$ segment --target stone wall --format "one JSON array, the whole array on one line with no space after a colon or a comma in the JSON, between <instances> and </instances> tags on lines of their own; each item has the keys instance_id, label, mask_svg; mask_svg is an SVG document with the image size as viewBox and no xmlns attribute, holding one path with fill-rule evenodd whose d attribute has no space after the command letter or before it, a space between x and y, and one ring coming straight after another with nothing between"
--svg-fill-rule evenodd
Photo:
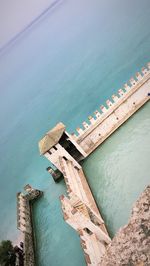
<instances>
[{"instance_id":1,"label":"stone wall","mask_svg":"<svg viewBox=\"0 0 150 266\"><path fill-rule=\"evenodd\" d=\"M20 193L22 192L17 193L17 228L23 233L24 255L24 266L35 266L35 249L34 234L34 230L32 220L32 205L35 199L36 199L42 195L42 192L38 190L30 188L32 187L28 185L25 188L26 193Z\"/></svg>"},{"instance_id":2,"label":"stone wall","mask_svg":"<svg viewBox=\"0 0 150 266\"><path fill-rule=\"evenodd\" d=\"M94 116L89 116L88 118L90 123L83 122L83 128L77 128L78 136L74 134L73 136L76 141L86 153L88 155L106 139L110 135L123 123L142 106L144 105L144 103L150 99L149 92L150 94L150 63L146 67L148 68L143 68L141 73L138 72L135 79L133 78L130 79L129 84L125 84L123 89L118 89L118 95L112 95L112 100L106 100L106 106L102 105L100 106L100 110L95 111Z\"/></svg>"},{"instance_id":3,"label":"stone wall","mask_svg":"<svg viewBox=\"0 0 150 266\"><path fill-rule=\"evenodd\" d=\"M66 160L64 158L60 158L60 162L61 170L63 174L67 189L67 196L62 196L60 197L64 219L68 224L76 230L79 234L87 265L100 265L101 258L105 251L106 247L110 242L111 240L109 236L103 220L97 207L94 199L91 192L82 169L78 169L72 161Z\"/></svg>"}]
</instances>

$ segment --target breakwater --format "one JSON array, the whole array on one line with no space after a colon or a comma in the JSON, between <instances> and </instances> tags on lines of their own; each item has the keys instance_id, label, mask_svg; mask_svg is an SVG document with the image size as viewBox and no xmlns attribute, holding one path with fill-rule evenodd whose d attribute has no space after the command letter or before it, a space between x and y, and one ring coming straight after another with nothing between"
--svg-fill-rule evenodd
<instances>
[{"instance_id":1,"label":"breakwater","mask_svg":"<svg viewBox=\"0 0 150 266\"><path fill-rule=\"evenodd\" d=\"M68 197L62 196L60 198L62 205L64 220L72 226L79 234L87 265L100 265L102 257L105 252L108 245L111 241L107 231L106 227L98 209L86 180L83 170L79 162L86 157L93 151L106 139L122 124L131 116L150 99L150 63L148 63L147 68L143 68L141 73L136 73L136 79L132 78L130 80L130 84L125 84L124 89L119 89L118 95L112 95L112 101L107 100L107 109L105 106L101 106L101 111L95 111L95 117L90 116L89 118L90 124L86 122L83 122L84 129L77 128L78 135L74 134L69 134L65 129L65 125L59 123L40 140L39 145L40 153L43 155L63 174L67 189Z\"/></svg>"},{"instance_id":2,"label":"breakwater","mask_svg":"<svg viewBox=\"0 0 150 266\"><path fill-rule=\"evenodd\" d=\"M21 192L17 193L17 227L23 234L23 241L24 261L24 266L35 266L35 241L33 224L32 219L32 205L34 201L42 195L42 192L38 190L34 189L29 185L24 186L25 193Z\"/></svg>"}]
</instances>

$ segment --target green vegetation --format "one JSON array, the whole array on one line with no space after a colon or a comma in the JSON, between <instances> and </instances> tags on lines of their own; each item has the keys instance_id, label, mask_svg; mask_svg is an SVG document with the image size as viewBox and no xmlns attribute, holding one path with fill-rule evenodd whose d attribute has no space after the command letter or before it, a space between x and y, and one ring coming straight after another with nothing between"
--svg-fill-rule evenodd
<instances>
[{"instance_id":1,"label":"green vegetation","mask_svg":"<svg viewBox=\"0 0 150 266\"><path fill-rule=\"evenodd\" d=\"M16 257L15 253L14 248L11 241L7 240L6 241L2 241L0 244L0 266L15 266Z\"/></svg>"}]
</instances>

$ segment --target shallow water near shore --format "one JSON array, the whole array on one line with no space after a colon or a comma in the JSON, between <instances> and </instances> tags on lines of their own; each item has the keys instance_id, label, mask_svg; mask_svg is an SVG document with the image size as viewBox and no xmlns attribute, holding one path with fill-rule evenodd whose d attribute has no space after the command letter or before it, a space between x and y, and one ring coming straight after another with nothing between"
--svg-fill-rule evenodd
<instances>
[{"instance_id":1,"label":"shallow water near shore","mask_svg":"<svg viewBox=\"0 0 150 266\"><path fill-rule=\"evenodd\" d=\"M67 125L67 130L70 132L78 126L116 91L150 60L150 34L149 19L150 7L149 0L136 0L136 10L133 2L116 0L108 1L97 1L86 0L80 1L66 0L37 23L16 42L0 59L0 123L1 127L0 136L0 154L1 158L0 165L0 219L1 223L0 232L0 239L10 239L14 241L20 235L16 228L16 193L21 190L25 184L29 183L34 187L44 191L44 196L33 205L34 221L36 238L37 266L81 266L85 265L84 257L80 246L78 234L63 221L59 197L65 190L64 180L56 184L46 170L49 165L48 161L39 155L38 144L39 139L53 126L60 121ZM106 221L109 230L112 236L119 227L127 222L132 205L140 193L149 182L150 134L150 103L148 103L131 118L94 152L83 164L84 170L99 207Z\"/></svg>"}]
</instances>

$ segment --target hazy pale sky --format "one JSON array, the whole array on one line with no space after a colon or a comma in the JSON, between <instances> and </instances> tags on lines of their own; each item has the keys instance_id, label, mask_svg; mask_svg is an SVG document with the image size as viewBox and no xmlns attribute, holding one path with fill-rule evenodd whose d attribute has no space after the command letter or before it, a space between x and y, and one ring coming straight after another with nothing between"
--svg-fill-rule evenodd
<instances>
[{"instance_id":1,"label":"hazy pale sky","mask_svg":"<svg viewBox=\"0 0 150 266\"><path fill-rule=\"evenodd\" d=\"M53 0L0 0L0 47L1 47L7 43L12 37L18 33L24 28L34 19L52 3L55 1Z\"/></svg>"}]
</instances>

